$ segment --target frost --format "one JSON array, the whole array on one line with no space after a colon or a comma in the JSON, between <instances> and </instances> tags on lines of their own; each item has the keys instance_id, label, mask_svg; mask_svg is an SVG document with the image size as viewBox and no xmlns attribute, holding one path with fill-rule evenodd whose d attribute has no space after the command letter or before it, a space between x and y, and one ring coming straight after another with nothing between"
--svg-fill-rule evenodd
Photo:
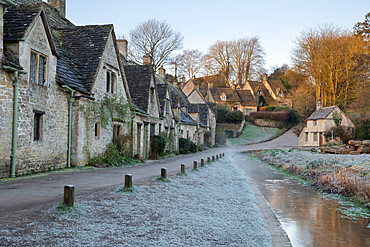
<instances>
[{"instance_id":1,"label":"frost","mask_svg":"<svg viewBox=\"0 0 370 247\"><path fill-rule=\"evenodd\" d=\"M271 246L271 237L267 230L265 221L256 204L253 192L246 179L232 163L231 158L224 158L205 167L196 172L189 171L187 176L181 176L171 177L171 183L165 183L156 181L137 187L136 193L117 193L118 188L102 196L92 194L82 201L78 200L78 214L59 214L53 208L39 216L50 219L35 224L0 231L0 242L21 245L81 246L197 246Z\"/></svg>"}]
</instances>

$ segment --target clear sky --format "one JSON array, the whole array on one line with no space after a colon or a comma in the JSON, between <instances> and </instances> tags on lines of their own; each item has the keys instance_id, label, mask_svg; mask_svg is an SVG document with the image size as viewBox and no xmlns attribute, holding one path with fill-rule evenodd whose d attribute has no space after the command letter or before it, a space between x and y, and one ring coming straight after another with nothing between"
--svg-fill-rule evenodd
<instances>
[{"instance_id":1,"label":"clear sky","mask_svg":"<svg viewBox=\"0 0 370 247\"><path fill-rule=\"evenodd\" d=\"M206 53L209 46L218 40L231 40L237 38L258 36L265 53L266 69L286 63L290 65L290 52L294 46L294 42L301 32L321 24L331 23L344 28L352 29L356 22L363 21L366 13L370 12L370 1L366 0L261 0L212 0L189 0L185 1L167 0L129 0L67 0L67 18L77 25L92 24L102 24L113 23L118 37L123 34L127 37L130 30L135 28L138 24L149 19L155 19L166 22L175 30L181 32L184 37L184 49L198 49Z\"/></svg>"}]
</instances>

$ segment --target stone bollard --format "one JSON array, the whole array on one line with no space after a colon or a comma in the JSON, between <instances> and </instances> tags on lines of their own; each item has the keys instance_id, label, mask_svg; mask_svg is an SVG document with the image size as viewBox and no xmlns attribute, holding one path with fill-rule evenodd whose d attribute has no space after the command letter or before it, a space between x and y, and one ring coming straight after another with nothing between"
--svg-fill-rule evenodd
<instances>
[{"instance_id":1,"label":"stone bollard","mask_svg":"<svg viewBox=\"0 0 370 247\"><path fill-rule=\"evenodd\" d=\"M215 156L212 156L212 162L215 161Z\"/></svg>"},{"instance_id":2,"label":"stone bollard","mask_svg":"<svg viewBox=\"0 0 370 247\"><path fill-rule=\"evenodd\" d=\"M69 207L73 207L74 205L74 192L75 186L73 185L68 185L64 186L64 203L63 201L64 205L65 205Z\"/></svg>"},{"instance_id":3,"label":"stone bollard","mask_svg":"<svg viewBox=\"0 0 370 247\"><path fill-rule=\"evenodd\" d=\"M204 159L201 159L201 166L204 166Z\"/></svg>"},{"instance_id":4,"label":"stone bollard","mask_svg":"<svg viewBox=\"0 0 370 247\"><path fill-rule=\"evenodd\" d=\"M210 157L207 157L207 163L210 163L211 160Z\"/></svg>"},{"instance_id":5,"label":"stone bollard","mask_svg":"<svg viewBox=\"0 0 370 247\"><path fill-rule=\"evenodd\" d=\"M217 159L219 159L219 155L217 153L216 158Z\"/></svg>"},{"instance_id":6,"label":"stone bollard","mask_svg":"<svg viewBox=\"0 0 370 247\"><path fill-rule=\"evenodd\" d=\"M181 164L181 170L180 168L181 173L185 173L185 164Z\"/></svg>"},{"instance_id":7,"label":"stone bollard","mask_svg":"<svg viewBox=\"0 0 370 247\"><path fill-rule=\"evenodd\" d=\"M132 176L131 174L127 174L125 175L124 186L126 188L132 188Z\"/></svg>"},{"instance_id":8,"label":"stone bollard","mask_svg":"<svg viewBox=\"0 0 370 247\"><path fill-rule=\"evenodd\" d=\"M166 177L167 179L167 169L165 168L161 168L161 177L165 179Z\"/></svg>"},{"instance_id":9,"label":"stone bollard","mask_svg":"<svg viewBox=\"0 0 370 247\"><path fill-rule=\"evenodd\" d=\"M194 161L193 164L193 169L196 170L198 165L197 166L197 161Z\"/></svg>"}]
</instances>

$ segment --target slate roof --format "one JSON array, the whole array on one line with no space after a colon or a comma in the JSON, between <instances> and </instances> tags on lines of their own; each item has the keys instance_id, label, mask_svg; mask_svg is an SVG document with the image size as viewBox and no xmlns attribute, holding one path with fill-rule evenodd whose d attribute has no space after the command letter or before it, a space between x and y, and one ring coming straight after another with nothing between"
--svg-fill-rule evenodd
<instances>
[{"instance_id":1,"label":"slate roof","mask_svg":"<svg viewBox=\"0 0 370 247\"><path fill-rule=\"evenodd\" d=\"M20 70L22 70L24 69L20 66L18 58L15 57L8 49L4 48L4 57L3 64Z\"/></svg>"},{"instance_id":2,"label":"slate roof","mask_svg":"<svg viewBox=\"0 0 370 247\"><path fill-rule=\"evenodd\" d=\"M57 40L56 44L63 58L61 62L58 61L58 69L57 67L58 79L67 84L68 82L67 78L73 78L76 83L78 78L82 87L87 91L91 91L94 83L98 66L102 56L109 36L113 28L113 25L89 25L87 26L77 26L69 28L59 29L55 29L53 33ZM70 74L71 68L75 75Z\"/></svg>"},{"instance_id":3,"label":"slate roof","mask_svg":"<svg viewBox=\"0 0 370 247\"><path fill-rule=\"evenodd\" d=\"M338 106L332 106L328 107L323 107L319 109L318 109L310 115L307 119L308 120L313 120L324 119Z\"/></svg>"},{"instance_id":4,"label":"slate roof","mask_svg":"<svg viewBox=\"0 0 370 247\"><path fill-rule=\"evenodd\" d=\"M24 37L25 33L29 26L33 21L35 17L41 10L42 2L37 4L22 4L14 6L9 8L4 16L4 41L20 41Z\"/></svg>"},{"instance_id":5,"label":"slate roof","mask_svg":"<svg viewBox=\"0 0 370 247\"><path fill-rule=\"evenodd\" d=\"M214 100L216 101L229 102L240 102L241 100L236 90L229 88L211 88L210 91ZM226 94L226 99L225 101L221 100L221 96L223 93Z\"/></svg>"},{"instance_id":6,"label":"slate roof","mask_svg":"<svg viewBox=\"0 0 370 247\"><path fill-rule=\"evenodd\" d=\"M128 85L130 89L131 98L134 103L143 111L147 112L150 88L150 84L153 74L154 74L152 65L125 65L124 68L125 73Z\"/></svg>"},{"instance_id":7,"label":"slate roof","mask_svg":"<svg viewBox=\"0 0 370 247\"><path fill-rule=\"evenodd\" d=\"M241 100L242 100L241 104L244 106L257 106L255 99L252 94L249 90L236 90L236 91L239 95Z\"/></svg>"},{"instance_id":8,"label":"slate roof","mask_svg":"<svg viewBox=\"0 0 370 247\"><path fill-rule=\"evenodd\" d=\"M189 114L185 113L182 111L180 111L181 122L194 125L198 125L198 123L194 120L193 119Z\"/></svg>"},{"instance_id":9,"label":"slate roof","mask_svg":"<svg viewBox=\"0 0 370 247\"><path fill-rule=\"evenodd\" d=\"M157 91L160 107L162 114L164 114L165 110L165 108L164 110L166 98L168 85L166 84L158 84L156 85L157 87Z\"/></svg>"},{"instance_id":10,"label":"slate roof","mask_svg":"<svg viewBox=\"0 0 370 247\"><path fill-rule=\"evenodd\" d=\"M278 90L281 89L285 95L286 96L288 96L289 92L288 91L284 85L280 80L268 80L268 84L269 84L273 91L276 95L278 94Z\"/></svg>"},{"instance_id":11,"label":"slate roof","mask_svg":"<svg viewBox=\"0 0 370 247\"><path fill-rule=\"evenodd\" d=\"M204 96L206 95L208 89L208 85L209 83L213 83L213 87L218 88L225 88L226 86L226 84L223 77L219 74L217 74L215 75L201 77L189 80L187 83L191 81L193 81L193 83L200 83L199 86L200 93Z\"/></svg>"}]
</instances>

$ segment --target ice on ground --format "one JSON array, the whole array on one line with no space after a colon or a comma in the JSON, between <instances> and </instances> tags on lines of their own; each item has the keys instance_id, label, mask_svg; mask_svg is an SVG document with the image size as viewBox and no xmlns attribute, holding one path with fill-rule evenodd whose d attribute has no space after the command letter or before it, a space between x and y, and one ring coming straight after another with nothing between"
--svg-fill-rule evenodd
<instances>
[{"instance_id":1,"label":"ice on ground","mask_svg":"<svg viewBox=\"0 0 370 247\"><path fill-rule=\"evenodd\" d=\"M231 158L225 157L197 171L188 171L188 176L181 176L171 177L171 183L155 182L142 186L136 187L137 193L127 193L111 192L104 196L90 195L88 199L81 201L77 198L78 208L77 213L69 214L61 214L52 209L41 213L40 217L48 217L51 221L44 221L31 226L24 225L24 229L0 230L0 242L21 245L85 246L271 246L271 236L267 230L265 221L257 206L253 192L246 179L232 163Z\"/></svg>"}]
</instances>

